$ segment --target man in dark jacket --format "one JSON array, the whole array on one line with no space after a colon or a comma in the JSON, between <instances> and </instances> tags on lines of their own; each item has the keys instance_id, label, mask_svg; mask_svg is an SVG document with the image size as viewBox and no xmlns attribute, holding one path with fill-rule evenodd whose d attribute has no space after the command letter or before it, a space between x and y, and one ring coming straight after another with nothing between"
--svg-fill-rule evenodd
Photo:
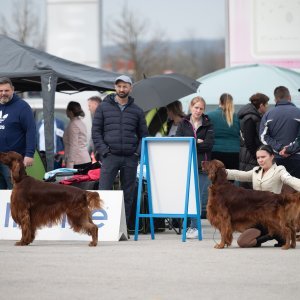
<instances>
[{"instance_id":1,"label":"man in dark jacket","mask_svg":"<svg viewBox=\"0 0 300 300\"><path fill-rule=\"evenodd\" d=\"M122 75L116 79L115 84L116 93L108 95L97 109L94 116L92 130L92 137L95 148L100 155L102 160L101 174L99 184L99 190L111 190L116 177L120 170L120 175L121 187L124 193L126 219L128 221L130 214L133 200L133 196L136 180L137 167L141 149L141 139L147 136L148 132L144 114L141 108L134 104L134 99L128 95L132 89L132 81L128 76Z\"/></svg>"},{"instance_id":2,"label":"man in dark jacket","mask_svg":"<svg viewBox=\"0 0 300 300\"><path fill-rule=\"evenodd\" d=\"M278 165L283 165L291 175L300 178L300 150L299 143L300 121L300 109L295 106L291 101L290 91L285 86L278 86L274 91L275 100L276 104L274 108L267 112L263 117L260 126L260 137L263 144L267 144L271 146L275 153L275 160Z\"/></svg>"},{"instance_id":3,"label":"man in dark jacket","mask_svg":"<svg viewBox=\"0 0 300 300\"><path fill-rule=\"evenodd\" d=\"M0 152L16 151L24 157L24 166L31 166L33 163L33 158L35 150L36 140L36 130L34 117L30 106L23 100L14 93L14 88L10 79L5 77L0 78ZM0 189L12 189L12 184L10 176L10 171L7 166L0 164Z\"/></svg>"}]
</instances>

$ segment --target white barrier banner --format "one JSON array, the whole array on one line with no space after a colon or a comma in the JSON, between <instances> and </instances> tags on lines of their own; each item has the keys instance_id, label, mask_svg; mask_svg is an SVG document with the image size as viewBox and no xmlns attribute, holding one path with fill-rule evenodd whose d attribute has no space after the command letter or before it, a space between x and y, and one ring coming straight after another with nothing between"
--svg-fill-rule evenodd
<instances>
[{"instance_id":1,"label":"white barrier banner","mask_svg":"<svg viewBox=\"0 0 300 300\"><path fill-rule=\"evenodd\" d=\"M98 227L98 235L99 241L112 241L127 240L127 231L123 195L123 191L97 191L104 203L102 210L94 210L92 213L92 220ZM21 236L21 228L12 220L10 209L10 202L11 190L0 190L0 239L7 240L20 240ZM65 215L61 223L61 224L49 227L44 227L38 230L37 229L36 240L69 240L90 241L91 237L86 234L77 233L70 229L70 226Z\"/></svg>"}]
</instances>

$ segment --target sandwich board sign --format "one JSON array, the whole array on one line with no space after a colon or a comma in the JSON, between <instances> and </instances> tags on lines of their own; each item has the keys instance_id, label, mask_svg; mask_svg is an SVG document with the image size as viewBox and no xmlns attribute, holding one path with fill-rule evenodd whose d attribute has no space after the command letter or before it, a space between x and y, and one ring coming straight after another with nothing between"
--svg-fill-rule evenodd
<instances>
[{"instance_id":1,"label":"sandwich board sign","mask_svg":"<svg viewBox=\"0 0 300 300\"><path fill-rule=\"evenodd\" d=\"M135 229L135 240L139 239L138 238L139 218L149 218L150 224L151 238L154 239L154 229L153 218L183 218L183 228L182 241L186 240L187 221L189 217L197 218L198 235L198 239L202 241L202 230L200 214L200 202L197 161L196 145L194 137L148 137L142 139L142 146L139 175L136 218ZM140 211L142 198L143 186L146 186L148 195L148 213L144 213ZM145 169L145 177L142 176Z\"/></svg>"}]
</instances>

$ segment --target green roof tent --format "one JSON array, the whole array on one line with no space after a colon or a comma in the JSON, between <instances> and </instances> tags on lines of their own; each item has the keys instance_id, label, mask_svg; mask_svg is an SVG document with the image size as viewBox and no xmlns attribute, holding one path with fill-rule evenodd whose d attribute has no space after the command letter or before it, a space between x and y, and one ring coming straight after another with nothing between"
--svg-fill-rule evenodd
<instances>
[{"instance_id":1,"label":"green roof tent","mask_svg":"<svg viewBox=\"0 0 300 300\"><path fill-rule=\"evenodd\" d=\"M53 170L54 143L53 139L54 131L53 125L54 119L54 114L55 92L66 91L78 92L92 90L102 92L110 90L114 90L114 81L120 74L80 64L54 56L26 45L0 34L0 47L1 51L0 62L0 77L9 77L12 81L16 91L20 92L31 91L41 91L43 100L43 113L45 117L45 138L47 165L47 170Z\"/></svg>"},{"instance_id":2,"label":"green roof tent","mask_svg":"<svg viewBox=\"0 0 300 300\"><path fill-rule=\"evenodd\" d=\"M180 99L182 102L186 110L190 101L193 97L200 95L205 99L208 106L218 106L221 94L226 93L232 94L235 105L242 106L248 103L251 96L256 93L265 93L270 99L269 104L275 104L273 92L277 86L286 86L290 91L292 98L292 102L299 106L300 104L300 94L298 90L300 87L300 73L286 68L279 67L275 65L259 64L252 64L248 65L240 65L222 69L208 74L197 79L201 84L198 89L197 93Z\"/></svg>"}]
</instances>

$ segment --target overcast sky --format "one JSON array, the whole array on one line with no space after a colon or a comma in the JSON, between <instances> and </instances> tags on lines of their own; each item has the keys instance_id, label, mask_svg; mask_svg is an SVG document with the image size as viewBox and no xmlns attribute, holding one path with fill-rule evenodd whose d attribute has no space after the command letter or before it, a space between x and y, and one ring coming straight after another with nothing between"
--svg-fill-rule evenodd
<instances>
[{"instance_id":1,"label":"overcast sky","mask_svg":"<svg viewBox=\"0 0 300 300\"><path fill-rule=\"evenodd\" d=\"M225 34L225 4L226 0L102 0L103 14L103 40L104 44L110 44L109 37L106 33L109 23L119 19L122 10L125 4L131 12L134 12L139 20L146 20L149 24L149 34L157 30L163 30L166 38L173 41L192 38L196 39L201 38L224 38ZM14 8L16 7L15 3L20 3L25 0L1 0L1 8L0 13L9 16ZM45 15L45 6L46 0L31 0L34 4L36 11L40 11L42 16Z\"/></svg>"},{"instance_id":2,"label":"overcast sky","mask_svg":"<svg viewBox=\"0 0 300 300\"><path fill-rule=\"evenodd\" d=\"M162 28L169 40L179 40L187 38L224 38L225 34L225 0L103 0L104 26L109 20L113 21L118 19L121 11L126 3L129 10L137 14L137 18L149 21L149 27L153 30ZM108 37L104 36L107 42Z\"/></svg>"}]
</instances>

